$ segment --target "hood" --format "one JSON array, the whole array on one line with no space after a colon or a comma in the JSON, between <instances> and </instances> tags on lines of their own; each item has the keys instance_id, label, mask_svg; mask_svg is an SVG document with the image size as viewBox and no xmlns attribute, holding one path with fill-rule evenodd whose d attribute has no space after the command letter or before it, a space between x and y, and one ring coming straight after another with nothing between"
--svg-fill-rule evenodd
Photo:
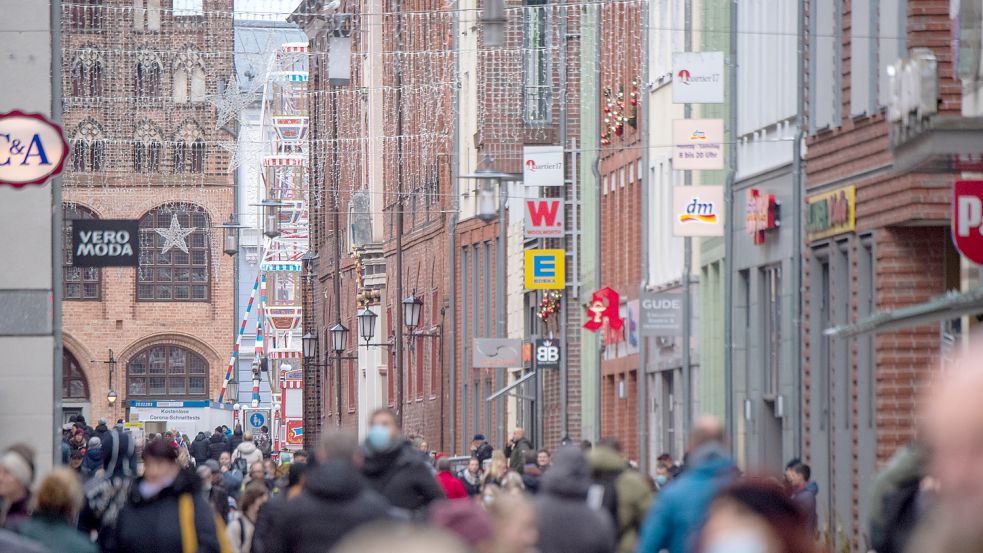
<instances>
[{"instance_id":1,"label":"hood","mask_svg":"<svg viewBox=\"0 0 983 553\"><path fill-rule=\"evenodd\" d=\"M101 434L108 431L109 429L106 424L102 423L100 423L95 427L94 431L99 434Z\"/></svg>"},{"instance_id":2,"label":"hood","mask_svg":"<svg viewBox=\"0 0 983 553\"><path fill-rule=\"evenodd\" d=\"M367 476L373 477L399 466L403 466L411 463L415 460L420 460L417 450L414 449L409 441L402 440L388 450L379 452L373 451L367 448L364 451L365 457L362 469Z\"/></svg>"},{"instance_id":3,"label":"hood","mask_svg":"<svg viewBox=\"0 0 983 553\"><path fill-rule=\"evenodd\" d=\"M203 432L199 432L194 439L194 442L199 442L204 441L207 439L204 433Z\"/></svg>"},{"instance_id":4,"label":"hood","mask_svg":"<svg viewBox=\"0 0 983 553\"><path fill-rule=\"evenodd\" d=\"M819 489L818 484L814 481L809 481L806 485L805 489L809 491L814 495L818 495L819 491Z\"/></svg>"},{"instance_id":5,"label":"hood","mask_svg":"<svg viewBox=\"0 0 983 553\"><path fill-rule=\"evenodd\" d=\"M218 434L212 434L209 439L210 444L211 443L216 443L223 442L224 440L222 435Z\"/></svg>"},{"instance_id":6,"label":"hood","mask_svg":"<svg viewBox=\"0 0 983 553\"><path fill-rule=\"evenodd\" d=\"M245 441L238 444L237 448L241 455L249 455L255 452L257 449L253 442L249 441Z\"/></svg>"},{"instance_id":7,"label":"hood","mask_svg":"<svg viewBox=\"0 0 983 553\"><path fill-rule=\"evenodd\" d=\"M591 468L595 473L602 472L618 472L623 470L628 467L625 461L615 450L608 447L600 446L592 449L589 455L589 460Z\"/></svg>"},{"instance_id":8,"label":"hood","mask_svg":"<svg viewBox=\"0 0 983 553\"><path fill-rule=\"evenodd\" d=\"M591 484L590 467L587 459L579 448L575 446L565 446L556 451L552 458L550 470L545 472L542 478L541 491L551 495L582 500L586 498Z\"/></svg>"},{"instance_id":9,"label":"hood","mask_svg":"<svg viewBox=\"0 0 983 553\"><path fill-rule=\"evenodd\" d=\"M698 448L692 452L688 466L688 470L707 478L711 478L715 476L721 475L727 472L736 471L736 468L728 453L722 444L716 443L708 443Z\"/></svg>"},{"instance_id":10,"label":"hood","mask_svg":"<svg viewBox=\"0 0 983 553\"><path fill-rule=\"evenodd\" d=\"M352 464L341 460L331 460L308 471L305 477L304 490L320 498L337 501L350 499L358 495L364 489L364 482Z\"/></svg>"},{"instance_id":11,"label":"hood","mask_svg":"<svg viewBox=\"0 0 983 553\"><path fill-rule=\"evenodd\" d=\"M101 449L102 465L107 476L114 478L128 478L137 475L137 464L134 443L130 434L113 430L105 433Z\"/></svg>"},{"instance_id":12,"label":"hood","mask_svg":"<svg viewBox=\"0 0 983 553\"><path fill-rule=\"evenodd\" d=\"M86 451L85 455L85 459L92 461L92 462L101 463L102 457L102 451L100 446L96 448L90 448Z\"/></svg>"}]
</instances>

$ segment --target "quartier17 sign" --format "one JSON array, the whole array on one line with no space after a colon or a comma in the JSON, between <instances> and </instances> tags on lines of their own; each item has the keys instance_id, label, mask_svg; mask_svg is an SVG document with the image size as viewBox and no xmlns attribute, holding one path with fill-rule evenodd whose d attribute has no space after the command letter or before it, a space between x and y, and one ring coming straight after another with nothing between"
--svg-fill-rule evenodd
<instances>
[{"instance_id":1,"label":"quartier17 sign","mask_svg":"<svg viewBox=\"0 0 983 553\"><path fill-rule=\"evenodd\" d=\"M68 154L68 148L61 127L39 114L30 114L19 111L0 114L0 185L9 185L18 188L30 185L43 185L50 177L61 173Z\"/></svg>"}]
</instances>

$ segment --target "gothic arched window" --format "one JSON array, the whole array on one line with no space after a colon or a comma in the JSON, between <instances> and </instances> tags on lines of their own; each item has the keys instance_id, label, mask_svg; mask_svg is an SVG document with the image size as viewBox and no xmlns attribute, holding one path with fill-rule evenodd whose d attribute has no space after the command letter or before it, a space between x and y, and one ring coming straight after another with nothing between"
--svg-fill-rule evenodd
<instances>
[{"instance_id":1,"label":"gothic arched window","mask_svg":"<svg viewBox=\"0 0 983 553\"><path fill-rule=\"evenodd\" d=\"M72 95L76 97L97 97L102 95L106 63L103 53L93 48L80 48L75 54L72 60L71 71L71 85Z\"/></svg>"},{"instance_id":2,"label":"gothic arched window","mask_svg":"<svg viewBox=\"0 0 983 553\"><path fill-rule=\"evenodd\" d=\"M134 78L134 88L135 96L140 97L156 97L160 96L161 77L163 69L163 65L158 54L145 50L141 50L137 55Z\"/></svg>"},{"instance_id":3,"label":"gothic arched window","mask_svg":"<svg viewBox=\"0 0 983 553\"><path fill-rule=\"evenodd\" d=\"M83 219L93 219L97 218L96 214L92 211L76 204L63 204L63 292L65 300L100 300L100 284L101 276L100 269L96 267L73 267L72 238L73 221Z\"/></svg>"},{"instance_id":4,"label":"gothic arched window","mask_svg":"<svg viewBox=\"0 0 983 553\"><path fill-rule=\"evenodd\" d=\"M94 120L90 118L82 122L77 129L72 140L73 170L78 171L99 171L104 169L106 142L101 126Z\"/></svg>"},{"instance_id":5,"label":"gothic arched window","mask_svg":"<svg viewBox=\"0 0 983 553\"><path fill-rule=\"evenodd\" d=\"M168 204L149 211L140 221L140 264L137 271L137 301L180 301L195 302L208 301L210 296L209 260L210 256L210 223L208 215L199 207L187 204Z\"/></svg>"},{"instance_id":6,"label":"gothic arched window","mask_svg":"<svg viewBox=\"0 0 983 553\"><path fill-rule=\"evenodd\" d=\"M126 366L127 376L127 395L128 399L139 398L208 398L209 363L200 355L186 348L171 344L150 346L138 353L130 359Z\"/></svg>"},{"instance_id":7,"label":"gothic arched window","mask_svg":"<svg viewBox=\"0 0 983 553\"><path fill-rule=\"evenodd\" d=\"M133 154L133 170L142 173L157 173L160 169L160 165L163 137L161 132L155 124L148 120L139 124L134 135Z\"/></svg>"},{"instance_id":8,"label":"gothic arched window","mask_svg":"<svg viewBox=\"0 0 983 553\"><path fill-rule=\"evenodd\" d=\"M203 173L205 168L206 147L201 129L195 122L189 121L181 126L175 136L172 160L172 169L174 173Z\"/></svg>"}]
</instances>

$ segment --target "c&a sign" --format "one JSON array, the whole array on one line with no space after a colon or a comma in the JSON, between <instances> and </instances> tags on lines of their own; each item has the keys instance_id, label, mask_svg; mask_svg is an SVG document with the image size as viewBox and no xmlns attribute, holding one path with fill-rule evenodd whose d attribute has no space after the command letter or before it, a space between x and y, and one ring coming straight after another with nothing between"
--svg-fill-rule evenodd
<instances>
[{"instance_id":1,"label":"c&a sign","mask_svg":"<svg viewBox=\"0 0 983 553\"><path fill-rule=\"evenodd\" d=\"M68 153L68 145L59 126L39 114L29 114L18 111L13 111L8 113L0 114L0 185L10 185L18 188L28 185L43 185L48 178L61 172Z\"/></svg>"}]
</instances>

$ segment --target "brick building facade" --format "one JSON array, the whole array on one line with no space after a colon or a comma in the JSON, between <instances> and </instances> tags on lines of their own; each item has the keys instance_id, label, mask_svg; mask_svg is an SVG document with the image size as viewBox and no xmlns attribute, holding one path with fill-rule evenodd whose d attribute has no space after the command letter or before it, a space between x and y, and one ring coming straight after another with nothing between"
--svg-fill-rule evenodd
<instances>
[{"instance_id":1,"label":"brick building facade","mask_svg":"<svg viewBox=\"0 0 983 553\"><path fill-rule=\"evenodd\" d=\"M803 426L803 450L819 486L820 525L834 549L867 550L868 491L875 471L914 436L917 425L917 398L937 365L940 349L940 327L934 324L852 338L824 337L825 328L852 322L872 313L920 303L959 287L959 261L948 237L951 175L904 172L894 168L884 107L887 101L887 66L916 48L929 48L938 57L940 114L960 113L961 85L955 77L950 46L951 26L948 1L912 0L898 3L900 10L860 0L850 0L837 4L812 3L807 15L808 52L807 69L809 126L806 161L807 242L803 258Z\"/></svg>"},{"instance_id":2,"label":"brick building facade","mask_svg":"<svg viewBox=\"0 0 983 553\"><path fill-rule=\"evenodd\" d=\"M233 340L233 262L222 253L222 232L213 226L225 222L233 209L233 179L227 174L228 153L219 143L234 141L233 131L217 120L211 100L225 85L232 73L232 17L220 0L205 0L202 10L172 11L169 2L114 1L63 3L62 24L63 72L63 126L71 148L64 179L66 264L70 266L71 220L79 218L140 219L140 267L65 268L64 327L64 413L82 412L90 420L127 418L129 400L216 400ZM156 229L170 228L176 222L183 238L169 245ZM117 363L111 383L108 363L111 351ZM111 405L106 398L111 389L118 393L118 401Z\"/></svg>"}]
</instances>

